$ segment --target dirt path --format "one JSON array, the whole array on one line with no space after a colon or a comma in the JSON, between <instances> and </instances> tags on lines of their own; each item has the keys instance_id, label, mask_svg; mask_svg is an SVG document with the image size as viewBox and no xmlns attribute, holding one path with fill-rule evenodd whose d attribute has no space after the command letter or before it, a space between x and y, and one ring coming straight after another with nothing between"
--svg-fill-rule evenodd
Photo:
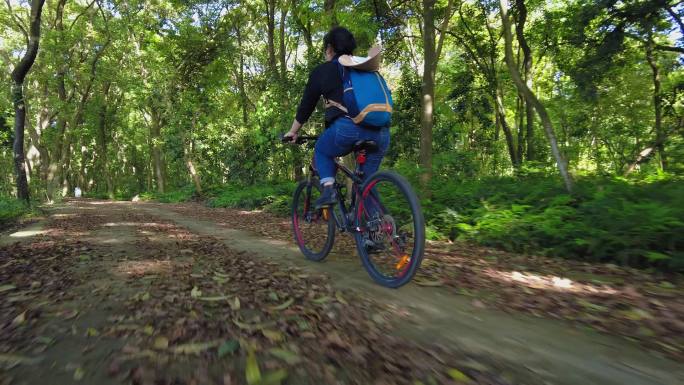
<instances>
[{"instance_id":1,"label":"dirt path","mask_svg":"<svg viewBox=\"0 0 684 385\"><path fill-rule=\"evenodd\" d=\"M684 383L683 366L624 340L570 327L567 323L508 314L474 305L472 299L454 295L445 289L410 285L399 290L388 290L373 284L359 265L337 255L320 265L305 261L293 245L173 212L161 205L86 201L55 207L49 220L0 240L0 385L57 383L118 384L325 384L406 384L672 384Z\"/></svg>"}]
</instances>

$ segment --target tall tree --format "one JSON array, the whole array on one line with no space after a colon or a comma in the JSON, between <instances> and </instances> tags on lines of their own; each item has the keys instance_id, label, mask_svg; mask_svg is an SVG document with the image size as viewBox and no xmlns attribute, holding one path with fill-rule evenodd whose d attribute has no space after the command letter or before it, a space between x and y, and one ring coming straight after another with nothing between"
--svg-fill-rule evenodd
<instances>
[{"instance_id":1,"label":"tall tree","mask_svg":"<svg viewBox=\"0 0 684 385\"><path fill-rule=\"evenodd\" d=\"M522 63L524 79L528 88L532 89L532 77L531 73L533 62L532 52L525 36L524 30L528 13L525 0L516 0L516 14L517 18L515 26L516 30L516 35L519 46L523 54L523 59ZM526 128L525 133L526 143L525 150L526 160L531 161L535 160L536 155L534 150L534 109L531 103L525 102L525 116ZM522 148L522 143L518 143L518 148ZM518 156L522 158L522 152L519 151ZM524 96L521 95L524 101Z\"/></svg>"},{"instance_id":2,"label":"tall tree","mask_svg":"<svg viewBox=\"0 0 684 385\"><path fill-rule=\"evenodd\" d=\"M422 82L421 87L421 109L420 164L423 170L421 177L421 184L426 188L432 176L432 156L434 113L435 82L437 67L443 46L446 33L442 32L438 35L435 26L435 0L422 0L422 34L424 58ZM449 0L446 9L439 31L446 31L452 14L453 0Z\"/></svg>"},{"instance_id":3,"label":"tall tree","mask_svg":"<svg viewBox=\"0 0 684 385\"><path fill-rule=\"evenodd\" d=\"M13 102L15 115L14 130L15 137L13 146L14 158L14 166L16 175L17 195L19 199L24 200L28 205L30 202L30 197L26 172L24 148L24 135L26 115L26 108L23 89L26 76L32 67L37 55L39 47L42 10L45 0L32 0L31 4L29 26L28 31L24 28L18 18L16 20L26 39L26 51L18 64L16 65L11 74L13 85ZM10 12L13 12L10 1L6 0L7 5L10 9Z\"/></svg>"},{"instance_id":4,"label":"tall tree","mask_svg":"<svg viewBox=\"0 0 684 385\"><path fill-rule=\"evenodd\" d=\"M509 71L514 82L519 91L525 98L526 102L531 104L535 109L541 121L543 126L559 171L563 179L566 189L571 193L573 188L573 182L567 167L567 163L558 145L552 123L547 111L536 96L523 80L520 74L513 54L511 25L508 0L500 0L500 15L502 20L503 32L505 43L505 58Z\"/></svg>"}]
</instances>

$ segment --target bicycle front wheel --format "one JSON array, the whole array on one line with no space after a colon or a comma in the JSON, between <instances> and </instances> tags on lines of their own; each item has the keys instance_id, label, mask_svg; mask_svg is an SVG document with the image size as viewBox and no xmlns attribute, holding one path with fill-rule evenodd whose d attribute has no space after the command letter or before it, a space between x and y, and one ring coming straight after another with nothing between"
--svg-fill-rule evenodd
<instances>
[{"instance_id":1,"label":"bicycle front wheel","mask_svg":"<svg viewBox=\"0 0 684 385\"><path fill-rule=\"evenodd\" d=\"M422 261L425 247L425 223L418 198L406 179L392 171L380 171L371 176L362 186L355 210L357 231L355 235L358 253L367 272L377 283L390 288L399 287L409 282L415 274Z\"/></svg>"},{"instance_id":2,"label":"bicycle front wheel","mask_svg":"<svg viewBox=\"0 0 684 385\"><path fill-rule=\"evenodd\" d=\"M315 178L310 181L303 181L299 183L293 195L292 214L292 225L294 234L294 238L302 253L309 259L315 261L321 261L328 255L334 243L335 229L335 225L331 210L330 208L318 209L314 209L314 202L320 196L321 188L317 178Z\"/></svg>"}]
</instances>

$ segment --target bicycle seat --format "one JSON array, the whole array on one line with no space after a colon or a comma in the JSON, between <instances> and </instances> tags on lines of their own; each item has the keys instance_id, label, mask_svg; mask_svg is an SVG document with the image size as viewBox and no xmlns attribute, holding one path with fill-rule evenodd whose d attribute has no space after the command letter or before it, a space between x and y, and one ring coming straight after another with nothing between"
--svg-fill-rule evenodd
<instances>
[{"instance_id":1,"label":"bicycle seat","mask_svg":"<svg viewBox=\"0 0 684 385\"><path fill-rule=\"evenodd\" d=\"M379 147L376 141L370 140L360 140L353 144L353 151L356 152L363 150L364 150L369 153L371 152L375 152L379 150Z\"/></svg>"}]
</instances>

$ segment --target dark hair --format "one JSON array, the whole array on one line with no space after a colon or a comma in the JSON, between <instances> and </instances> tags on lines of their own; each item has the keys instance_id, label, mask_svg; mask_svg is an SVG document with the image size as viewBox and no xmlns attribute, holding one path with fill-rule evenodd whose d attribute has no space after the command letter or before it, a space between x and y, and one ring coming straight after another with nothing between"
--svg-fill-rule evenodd
<instances>
[{"instance_id":1,"label":"dark hair","mask_svg":"<svg viewBox=\"0 0 684 385\"><path fill-rule=\"evenodd\" d=\"M352 33L347 29L343 27L335 27L328 32L324 37L323 42L324 50L330 45L336 54L345 55L352 55L354 50L356 47L356 42Z\"/></svg>"}]
</instances>

